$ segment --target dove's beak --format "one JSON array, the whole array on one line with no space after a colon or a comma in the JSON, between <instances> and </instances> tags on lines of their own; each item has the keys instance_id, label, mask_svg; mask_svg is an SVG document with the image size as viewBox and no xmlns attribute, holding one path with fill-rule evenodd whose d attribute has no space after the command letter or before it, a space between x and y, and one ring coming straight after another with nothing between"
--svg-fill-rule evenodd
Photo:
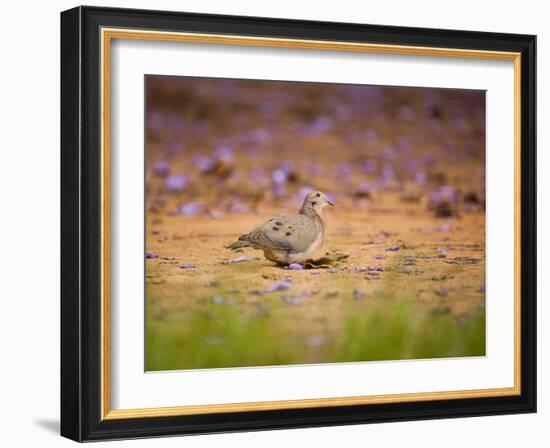
<instances>
[{"instance_id":1,"label":"dove's beak","mask_svg":"<svg viewBox=\"0 0 550 448\"><path fill-rule=\"evenodd\" d=\"M334 204L330 201L327 200L327 202L330 206L334 207Z\"/></svg>"}]
</instances>

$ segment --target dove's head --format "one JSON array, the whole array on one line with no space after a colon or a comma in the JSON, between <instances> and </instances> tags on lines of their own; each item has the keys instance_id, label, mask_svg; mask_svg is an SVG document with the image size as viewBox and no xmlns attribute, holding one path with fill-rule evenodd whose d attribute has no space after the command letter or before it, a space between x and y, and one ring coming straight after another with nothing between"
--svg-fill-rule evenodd
<instances>
[{"instance_id":1,"label":"dove's head","mask_svg":"<svg viewBox=\"0 0 550 448\"><path fill-rule=\"evenodd\" d=\"M314 210L320 215L324 207L328 205L333 206L333 202L329 201L325 193L318 191L312 191L306 195L301 211L301 212L305 212L309 210Z\"/></svg>"}]
</instances>

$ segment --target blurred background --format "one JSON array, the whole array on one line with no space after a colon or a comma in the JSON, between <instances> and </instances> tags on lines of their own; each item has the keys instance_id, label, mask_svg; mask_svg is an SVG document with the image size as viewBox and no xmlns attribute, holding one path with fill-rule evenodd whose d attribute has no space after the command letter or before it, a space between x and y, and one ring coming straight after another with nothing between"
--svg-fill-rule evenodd
<instances>
[{"instance_id":1,"label":"blurred background","mask_svg":"<svg viewBox=\"0 0 550 448\"><path fill-rule=\"evenodd\" d=\"M150 212L161 209L171 213L194 214L202 213L216 219L227 213L245 213L266 205L299 206L307 190L314 188L327 192L339 207L368 207L385 199L387 192L405 202L421 202L439 217L451 217L469 209L483 207L485 194L485 91L264 81L148 76L146 80L147 104L147 202Z\"/></svg>"}]
</instances>

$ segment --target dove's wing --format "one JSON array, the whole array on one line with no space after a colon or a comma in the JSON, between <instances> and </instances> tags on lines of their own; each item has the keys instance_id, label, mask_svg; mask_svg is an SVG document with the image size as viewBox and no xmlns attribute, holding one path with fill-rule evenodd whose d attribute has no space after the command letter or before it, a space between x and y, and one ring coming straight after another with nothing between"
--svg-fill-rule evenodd
<instances>
[{"instance_id":1,"label":"dove's wing","mask_svg":"<svg viewBox=\"0 0 550 448\"><path fill-rule=\"evenodd\" d=\"M269 249L284 250L290 253L298 253L305 252L317 239L322 231L321 225L311 218L301 214L297 215L280 215L272 218L249 233L239 238L249 242L254 246L264 249Z\"/></svg>"}]
</instances>

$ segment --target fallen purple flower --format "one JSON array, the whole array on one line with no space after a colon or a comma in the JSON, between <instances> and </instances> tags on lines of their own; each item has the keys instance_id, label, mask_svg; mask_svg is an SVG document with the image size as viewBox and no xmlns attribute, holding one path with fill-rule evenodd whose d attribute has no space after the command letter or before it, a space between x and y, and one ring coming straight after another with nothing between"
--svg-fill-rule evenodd
<instances>
[{"instance_id":1,"label":"fallen purple flower","mask_svg":"<svg viewBox=\"0 0 550 448\"><path fill-rule=\"evenodd\" d=\"M214 152L214 156L216 160L222 160L227 162L231 162L233 159L233 150L230 148L226 146L221 146L223 147L218 147Z\"/></svg>"},{"instance_id":2,"label":"fallen purple flower","mask_svg":"<svg viewBox=\"0 0 550 448\"><path fill-rule=\"evenodd\" d=\"M193 216L197 214L201 211L203 207L200 203L196 202L192 202L187 204L182 204L179 208L179 212L184 215L189 216Z\"/></svg>"},{"instance_id":3,"label":"fallen purple flower","mask_svg":"<svg viewBox=\"0 0 550 448\"><path fill-rule=\"evenodd\" d=\"M248 206L244 205L246 204L239 203L235 203L237 204L233 204L230 208L230 211L236 213L244 213L248 212Z\"/></svg>"},{"instance_id":4,"label":"fallen purple flower","mask_svg":"<svg viewBox=\"0 0 550 448\"><path fill-rule=\"evenodd\" d=\"M291 287L291 283L286 281L279 281L274 283L263 291L268 292L272 292L286 290L290 288Z\"/></svg>"},{"instance_id":5,"label":"fallen purple flower","mask_svg":"<svg viewBox=\"0 0 550 448\"><path fill-rule=\"evenodd\" d=\"M170 170L170 165L168 161L164 160L158 160L153 163L152 167L152 171L155 176L160 177L164 177L168 175Z\"/></svg>"},{"instance_id":6,"label":"fallen purple flower","mask_svg":"<svg viewBox=\"0 0 550 448\"><path fill-rule=\"evenodd\" d=\"M384 255L374 255L373 258L376 259L384 259L387 257Z\"/></svg>"},{"instance_id":7,"label":"fallen purple flower","mask_svg":"<svg viewBox=\"0 0 550 448\"><path fill-rule=\"evenodd\" d=\"M196 158L194 162L196 167L202 172L206 172L212 169L216 162L213 160L207 157L201 155Z\"/></svg>"},{"instance_id":8,"label":"fallen purple flower","mask_svg":"<svg viewBox=\"0 0 550 448\"><path fill-rule=\"evenodd\" d=\"M423 185L427 184L428 180L428 179L427 175L423 172L419 172L415 174L414 178L417 183Z\"/></svg>"},{"instance_id":9,"label":"fallen purple flower","mask_svg":"<svg viewBox=\"0 0 550 448\"><path fill-rule=\"evenodd\" d=\"M272 179L275 184L282 184L286 182L287 178L287 174L281 169L277 169L272 172Z\"/></svg>"},{"instance_id":10,"label":"fallen purple flower","mask_svg":"<svg viewBox=\"0 0 550 448\"><path fill-rule=\"evenodd\" d=\"M189 263L184 263L180 265L180 268L183 269L193 269L196 267L193 264Z\"/></svg>"},{"instance_id":11,"label":"fallen purple flower","mask_svg":"<svg viewBox=\"0 0 550 448\"><path fill-rule=\"evenodd\" d=\"M289 265L288 264L287 269L292 270L303 270L303 265L295 263L293 263Z\"/></svg>"},{"instance_id":12,"label":"fallen purple flower","mask_svg":"<svg viewBox=\"0 0 550 448\"><path fill-rule=\"evenodd\" d=\"M437 232L442 232L451 231L452 227L450 224L447 224L435 227L434 226L434 230Z\"/></svg>"},{"instance_id":13,"label":"fallen purple flower","mask_svg":"<svg viewBox=\"0 0 550 448\"><path fill-rule=\"evenodd\" d=\"M368 159L362 162L362 170L368 173L372 173L376 172L377 168L377 164L376 160Z\"/></svg>"},{"instance_id":14,"label":"fallen purple flower","mask_svg":"<svg viewBox=\"0 0 550 448\"><path fill-rule=\"evenodd\" d=\"M385 270L386 269L382 266L369 266L368 269L369 272L384 272Z\"/></svg>"},{"instance_id":15,"label":"fallen purple flower","mask_svg":"<svg viewBox=\"0 0 550 448\"><path fill-rule=\"evenodd\" d=\"M158 258L158 254L151 252L146 252L145 257L147 259L153 259Z\"/></svg>"},{"instance_id":16,"label":"fallen purple flower","mask_svg":"<svg viewBox=\"0 0 550 448\"><path fill-rule=\"evenodd\" d=\"M399 251L400 249L400 247L396 245L391 245L393 246L388 246L386 249L386 251Z\"/></svg>"},{"instance_id":17,"label":"fallen purple flower","mask_svg":"<svg viewBox=\"0 0 550 448\"><path fill-rule=\"evenodd\" d=\"M360 300L364 298L365 297L365 293L362 291L358 289L354 289L353 292L353 298L356 300Z\"/></svg>"},{"instance_id":18,"label":"fallen purple flower","mask_svg":"<svg viewBox=\"0 0 550 448\"><path fill-rule=\"evenodd\" d=\"M166 180L165 185L166 189L172 192L180 192L184 190L188 184L188 180L186 174L178 174L169 176Z\"/></svg>"}]
</instances>

